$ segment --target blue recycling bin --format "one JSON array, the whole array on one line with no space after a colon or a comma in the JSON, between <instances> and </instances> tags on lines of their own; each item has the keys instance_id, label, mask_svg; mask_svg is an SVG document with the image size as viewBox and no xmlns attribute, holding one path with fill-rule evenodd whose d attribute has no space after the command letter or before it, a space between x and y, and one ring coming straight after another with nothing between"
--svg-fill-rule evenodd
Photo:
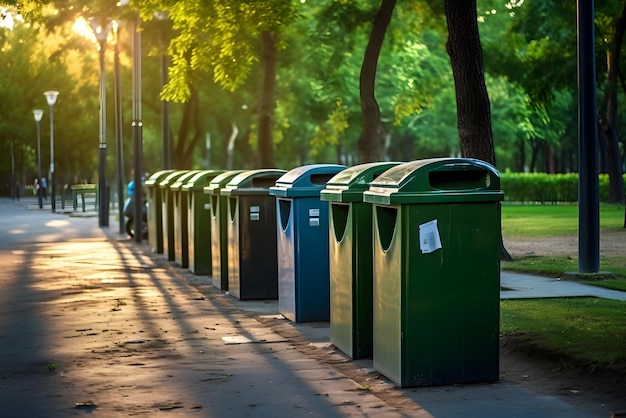
<instances>
[{"instance_id":1,"label":"blue recycling bin","mask_svg":"<svg viewBox=\"0 0 626 418\"><path fill-rule=\"evenodd\" d=\"M279 311L286 318L295 322L328 321L330 313L329 243L328 204L320 200L320 192L326 186L326 182L336 174L347 167L333 164L314 164L299 167L291 170L277 180L276 185L270 188L270 194L276 196L278 265L279 271Z\"/></svg>"},{"instance_id":2,"label":"blue recycling bin","mask_svg":"<svg viewBox=\"0 0 626 418\"><path fill-rule=\"evenodd\" d=\"M276 299L278 295L278 273L276 235L277 222L275 198L269 194L269 188L287 171L278 169L260 169L246 171L234 177L219 193L228 198L227 219L228 257L228 287L230 295L242 300L263 299Z\"/></svg>"},{"instance_id":3,"label":"blue recycling bin","mask_svg":"<svg viewBox=\"0 0 626 418\"><path fill-rule=\"evenodd\" d=\"M242 170L230 170L222 173L211 180L208 186L203 189L204 194L209 196L210 200L211 250L211 273L213 285L220 290L228 291L228 256L227 219L227 210L228 198L219 192L237 175L244 171Z\"/></svg>"}]
</instances>

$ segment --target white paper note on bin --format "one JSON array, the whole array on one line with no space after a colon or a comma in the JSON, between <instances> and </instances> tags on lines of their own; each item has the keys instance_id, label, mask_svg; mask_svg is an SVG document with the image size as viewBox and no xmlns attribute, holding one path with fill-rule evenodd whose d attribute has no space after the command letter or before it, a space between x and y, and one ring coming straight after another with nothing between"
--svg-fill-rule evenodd
<instances>
[{"instance_id":1,"label":"white paper note on bin","mask_svg":"<svg viewBox=\"0 0 626 418\"><path fill-rule=\"evenodd\" d=\"M419 229L420 249L423 254L431 253L442 247L441 241L439 233L436 219L420 225Z\"/></svg>"}]
</instances>

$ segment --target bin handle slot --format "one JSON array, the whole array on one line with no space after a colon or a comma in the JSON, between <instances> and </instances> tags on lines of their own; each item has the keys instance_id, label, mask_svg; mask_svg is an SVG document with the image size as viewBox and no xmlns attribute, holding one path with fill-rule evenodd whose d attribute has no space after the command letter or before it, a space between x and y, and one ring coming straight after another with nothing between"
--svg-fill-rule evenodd
<instances>
[{"instance_id":1,"label":"bin handle slot","mask_svg":"<svg viewBox=\"0 0 626 418\"><path fill-rule=\"evenodd\" d=\"M387 252L391 246L397 225L398 208L394 207L379 206L375 206L377 223L377 230L378 238L381 244L383 251Z\"/></svg>"},{"instance_id":2,"label":"bin handle slot","mask_svg":"<svg viewBox=\"0 0 626 418\"><path fill-rule=\"evenodd\" d=\"M332 223L336 242L340 242L343 241L347 225L347 222L350 208L349 205L343 204L339 204L331 203L331 209Z\"/></svg>"},{"instance_id":3,"label":"bin handle slot","mask_svg":"<svg viewBox=\"0 0 626 418\"><path fill-rule=\"evenodd\" d=\"M231 197L229 198L230 218L230 222L234 222L236 217L238 200L236 197Z\"/></svg>"},{"instance_id":4,"label":"bin handle slot","mask_svg":"<svg viewBox=\"0 0 626 418\"><path fill-rule=\"evenodd\" d=\"M490 177L488 171L470 166L455 167L447 167L443 170L438 170L429 172L429 183L432 188L442 190L475 190L489 187L490 183Z\"/></svg>"},{"instance_id":5,"label":"bin handle slot","mask_svg":"<svg viewBox=\"0 0 626 418\"><path fill-rule=\"evenodd\" d=\"M311 174L310 179L311 183L317 185L325 185L330 179L334 177L336 173L331 173L333 174Z\"/></svg>"},{"instance_id":6,"label":"bin handle slot","mask_svg":"<svg viewBox=\"0 0 626 418\"><path fill-rule=\"evenodd\" d=\"M260 188L267 189L275 185L276 179L274 178L261 177L257 177L252 179L252 185L255 187Z\"/></svg>"},{"instance_id":7,"label":"bin handle slot","mask_svg":"<svg viewBox=\"0 0 626 418\"><path fill-rule=\"evenodd\" d=\"M285 232L288 226L291 208L292 200L278 199L278 215L280 219L280 223L282 228L282 231Z\"/></svg>"},{"instance_id":8,"label":"bin handle slot","mask_svg":"<svg viewBox=\"0 0 626 418\"><path fill-rule=\"evenodd\" d=\"M211 195L213 196L210 196L211 205L211 209L212 215L214 218L217 216L217 212L218 208L217 209L218 199L216 195Z\"/></svg>"}]
</instances>

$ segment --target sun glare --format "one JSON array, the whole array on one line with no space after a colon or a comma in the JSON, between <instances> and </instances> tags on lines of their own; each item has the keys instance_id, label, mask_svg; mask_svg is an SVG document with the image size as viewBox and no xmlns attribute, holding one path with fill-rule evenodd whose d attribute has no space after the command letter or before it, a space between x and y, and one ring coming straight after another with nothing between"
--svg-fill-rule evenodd
<instances>
[{"instance_id":1,"label":"sun glare","mask_svg":"<svg viewBox=\"0 0 626 418\"><path fill-rule=\"evenodd\" d=\"M79 35L85 38L94 43L97 43L97 40L89 23L89 22L82 17L79 17L72 26L72 30Z\"/></svg>"}]
</instances>

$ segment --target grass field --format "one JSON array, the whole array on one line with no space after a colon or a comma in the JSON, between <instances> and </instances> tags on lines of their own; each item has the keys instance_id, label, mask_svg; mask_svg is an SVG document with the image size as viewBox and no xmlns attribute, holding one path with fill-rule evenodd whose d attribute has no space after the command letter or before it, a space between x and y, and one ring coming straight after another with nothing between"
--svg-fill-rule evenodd
<instances>
[{"instance_id":1,"label":"grass field","mask_svg":"<svg viewBox=\"0 0 626 418\"><path fill-rule=\"evenodd\" d=\"M611 367L621 374L626 374L626 302L594 298L561 298L557 299L523 300L509 300L501 302L501 333L518 339L534 346L589 366ZM574 205L502 205L502 232L504 237L534 238L578 235L578 208ZM558 276L567 271L577 271L578 262L575 256L533 255L518 258L511 262L502 262L503 269ZM599 275L579 278L586 283L626 291L626 253L622 256L600 257L601 270L611 272L608 276ZM624 205L602 204L600 208L600 228L622 228L624 223Z\"/></svg>"}]
</instances>

